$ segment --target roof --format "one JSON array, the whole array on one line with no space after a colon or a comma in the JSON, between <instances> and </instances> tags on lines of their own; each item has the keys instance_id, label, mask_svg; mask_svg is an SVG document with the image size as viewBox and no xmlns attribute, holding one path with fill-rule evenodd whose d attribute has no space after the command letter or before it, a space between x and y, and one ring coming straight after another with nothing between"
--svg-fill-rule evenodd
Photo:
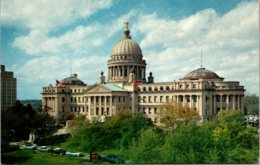
<instances>
[{"instance_id":1,"label":"roof","mask_svg":"<svg viewBox=\"0 0 260 165\"><path fill-rule=\"evenodd\" d=\"M85 83L81 80L77 78L77 74L73 74L69 77L65 78L62 80L61 81L63 84L68 85L85 85Z\"/></svg>"},{"instance_id":2,"label":"roof","mask_svg":"<svg viewBox=\"0 0 260 165\"><path fill-rule=\"evenodd\" d=\"M223 78L218 76L216 73L211 71L204 68L199 68L187 74L182 80L190 80L205 79L223 79Z\"/></svg>"},{"instance_id":3,"label":"roof","mask_svg":"<svg viewBox=\"0 0 260 165\"><path fill-rule=\"evenodd\" d=\"M108 89L112 91L121 92L125 92L125 90L113 84L107 83L109 84L103 84L101 85Z\"/></svg>"},{"instance_id":4,"label":"roof","mask_svg":"<svg viewBox=\"0 0 260 165\"><path fill-rule=\"evenodd\" d=\"M114 47L112 51L112 55L142 55L142 53L141 49L137 43L131 39L129 38L122 38Z\"/></svg>"}]
</instances>

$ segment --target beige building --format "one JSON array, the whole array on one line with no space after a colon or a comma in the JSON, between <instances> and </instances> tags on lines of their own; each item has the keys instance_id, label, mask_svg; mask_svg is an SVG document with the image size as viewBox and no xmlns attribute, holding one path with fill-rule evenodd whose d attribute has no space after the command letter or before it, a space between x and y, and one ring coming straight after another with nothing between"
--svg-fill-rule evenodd
<instances>
[{"instance_id":1,"label":"beige building","mask_svg":"<svg viewBox=\"0 0 260 165\"><path fill-rule=\"evenodd\" d=\"M168 82L154 82L154 78L151 71L146 80L146 62L143 58L142 50L136 42L131 39L130 32L128 28L128 24L126 24L123 37L114 47L111 55L108 61L108 71L107 82L102 71L99 77L99 83L88 85L78 79L77 74L73 74L69 77L62 80L54 86L43 87L42 96L42 104L45 110L62 122L72 118L77 115L82 114L91 119L95 118L101 120L107 116L111 116L121 109L125 109L135 113L141 113L149 118L155 123L160 123L160 115L159 117L160 106L167 102L174 101L193 108L198 112L202 119L207 119L212 118L222 109L235 109L243 112L244 102L244 87L240 85L238 81L224 81L224 78L220 77L215 73L202 67L192 71L178 81Z\"/></svg>"},{"instance_id":2,"label":"beige building","mask_svg":"<svg viewBox=\"0 0 260 165\"><path fill-rule=\"evenodd\" d=\"M0 87L1 89L1 100L0 98L1 104L1 110L5 110L7 107L11 106L16 102L17 96L17 90L16 79L11 71L6 71L4 65L0 65L1 69L0 71L1 73Z\"/></svg>"}]
</instances>

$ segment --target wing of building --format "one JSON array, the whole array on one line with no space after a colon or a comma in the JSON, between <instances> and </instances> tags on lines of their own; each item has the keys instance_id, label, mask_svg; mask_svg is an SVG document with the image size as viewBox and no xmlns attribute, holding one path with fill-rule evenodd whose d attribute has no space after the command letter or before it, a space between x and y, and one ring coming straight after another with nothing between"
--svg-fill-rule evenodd
<instances>
[{"instance_id":1,"label":"wing of building","mask_svg":"<svg viewBox=\"0 0 260 165\"><path fill-rule=\"evenodd\" d=\"M84 115L90 119L102 119L106 117L114 115L118 111L122 109L128 110L134 113L142 113L156 123L160 123L160 115L159 117L160 106L168 102L174 101L194 109L198 112L202 119L206 119L213 118L221 109L235 109L244 112L244 87L240 85L238 81L226 81L214 72L201 67L190 72L178 81L168 82L154 82L154 78L151 71L146 80L146 62L143 58L142 51L140 47L135 41L131 39L130 32L128 28L128 24L126 24L123 37L114 47L107 64L108 68L107 82L103 72L100 72L99 83L88 85L78 78L76 73L60 81L57 80L55 86L50 85L42 89L42 101L43 109L47 111L52 115L60 122L64 122L80 114Z\"/></svg>"}]
</instances>

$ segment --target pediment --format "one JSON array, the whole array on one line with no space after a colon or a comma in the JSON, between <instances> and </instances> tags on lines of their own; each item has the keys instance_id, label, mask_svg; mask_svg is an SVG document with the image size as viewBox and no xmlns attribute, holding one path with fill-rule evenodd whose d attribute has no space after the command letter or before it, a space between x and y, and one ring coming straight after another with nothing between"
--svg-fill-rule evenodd
<instances>
[{"instance_id":1,"label":"pediment","mask_svg":"<svg viewBox=\"0 0 260 165\"><path fill-rule=\"evenodd\" d=\"M105 93L110 92L112 91L104 87L98 85L94 87L87 91L87 93Z\"/></svg>"}]
</instances>

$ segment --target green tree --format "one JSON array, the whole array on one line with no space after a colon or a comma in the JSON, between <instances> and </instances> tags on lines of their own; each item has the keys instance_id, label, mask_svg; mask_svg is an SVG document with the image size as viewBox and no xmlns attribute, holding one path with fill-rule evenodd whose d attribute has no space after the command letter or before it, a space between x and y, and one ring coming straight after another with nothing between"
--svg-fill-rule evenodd
<instances>
[{"instance_id":1,"label":"green tree","mask_svg":"<svg viewBox=\"0 0 260 165\"><path fill-rule=\"evenodd\" d=\"M165 138L165 143L162 147L161 151L162 163L207 163L206 160L207 154L211 145L211 139L210 135L211 135L210 129L206 126L199 126L195 123L193 122L186 125L184 125L178 128L173 132L168 132L168 134Z\"/></svg>"},{"instance_id":2,"label":"green tree","mask_svg":"<svg viewBox=\"0 0 260 165\"><path fill-rule=\"evenodd\" d=\"M3 140L7 141L28 140L30 132L34 130L41 130L46 133L48 132L48 128L54 123L54 121L48 114L40 113L34 110L33 109L31 105L24 105L19 101L17 101L14 105L14 106L9 107L7 110L1 111L2 137Z\"/></svg>"},{"instance_id":3,"label":"green tree","mask_svg":"<svg viewBox=\"0 0 260 165\"><path fill-rule=\"evenodd\" d=\"M139 138L134 138L131 143L131 144L128 149L123 152L123 157L126 159L124 160L129 160L134 163L160 163L160 148L163 143L163 137L161 136L152 129L141 130Z\"/></svg>"},{"instance_id":4,"label":"green tree","mask_svg":"<svg viewBox=\"0 0 260 165\"><path fill-rule=\"evenodd\" d=\"M139 132L143 129L148 129L146 128L152 127L154 126L152 122L148 119L141 115L137 115L131 118L125 119L122 124L119 131L121 135L120 142L120 147L124 147L122 148L128 147L130 143L133 138L137 138L139 136Z\"/></svg>"},{"instance_id":5,"label":"green tree","mask_svg":"<svg viewBox=\"0 0 260 165\"><path fill-rule=\"evenodd\" d=\"M246 113L247 114L258 115L259 113L259 97L255 95L246 95L244 99L244 106Z\"/></svg>"},{"instance_id":6,"label":"green tree","mask_svg":"<svg viewBox=\"0 0 260 165\"><path fill-rule=\"evenodd\" d=\"M258 156L258 135L256 129L249 125L244 122L242 114L238 111L234 110L226 110L218 113L217 117L215 121L213 121L215 129L212 132L213 146L210 152L209 163L256 163Z\"/></svg>"}]
</instances>

